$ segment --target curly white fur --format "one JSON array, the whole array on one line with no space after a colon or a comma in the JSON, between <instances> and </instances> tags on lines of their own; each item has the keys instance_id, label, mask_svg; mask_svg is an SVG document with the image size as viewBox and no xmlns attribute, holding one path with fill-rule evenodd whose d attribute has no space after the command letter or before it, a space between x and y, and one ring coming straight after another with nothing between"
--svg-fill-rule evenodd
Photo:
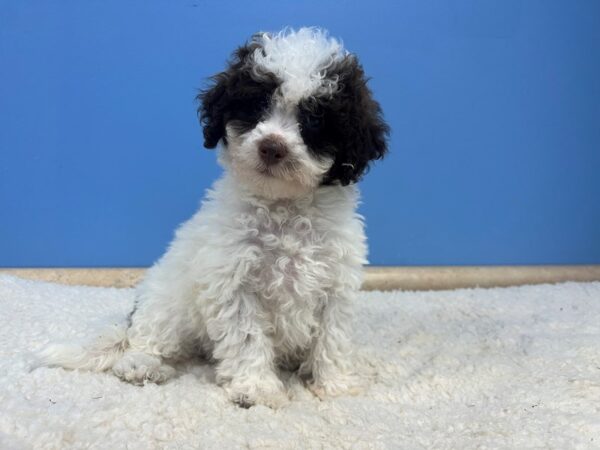
<instances>
[{"instance_id":1,"label":"curly white fur","mask_svg":"<svg viewBox=\"0 0 600 450\"><path fill-rule=\"evenodd\" d=\"M323 29L306 27L296 30L286 29L274 35L267 33L260 33L253 38L261 47L254 52L253 58L254 62L253 69L258 78L263 73L275 74L282 82L281 89L284 98L292 102L311 95L317 96L330 95L337 89L337 80L325 79L325 73L327 69L344 58L348 53L339 41L331 37Z\"/></svg>"},{"instance_id":2,"label":"curly white fur","mask_svg":"<svg viewBox=\"0 0 600 450\"><path fill-rule=\"evenodd\" d=\"M200 211L178 230L174 242L160 261L150 269L137 291L137 307L126 335L114 331L92 345L79 350L63 346L52 346L43 353L44 363L73 369L102 370L110 369L124 380L136 383L165 381L175 373L168 363L202 353L218 361L217 381L227 387L233 400L243 404L263 403L275 407L285 402L286 396L277 374L278 366L293 367L299 363L301 373L311 377L311 388L319 395L334 395L349 391L352 387L348 333L351 322L350 306L360 285L366 249L361 218L354 213L358 193L355 187L327 186L297 200L263 200L246 191L233 176L226 175L210 192Z\"/></svg>"}]
</instances>

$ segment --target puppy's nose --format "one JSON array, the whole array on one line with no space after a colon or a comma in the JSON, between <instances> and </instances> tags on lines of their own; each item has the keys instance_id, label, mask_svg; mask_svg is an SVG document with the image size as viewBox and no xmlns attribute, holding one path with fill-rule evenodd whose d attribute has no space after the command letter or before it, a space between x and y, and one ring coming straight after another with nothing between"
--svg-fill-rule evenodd
<instances>
[{"instance_id":1,"label":"puppy's nose","mask_svg":"<svg viewBox=\"0 0 600 450\"><path fill-rule=\"evenodd\" d=\"M276 136L267 136L258 144L258 150L261 160L268 166L277 164L283 160L288 154L288 148L284 141Z\"/></svg>"}]
</instances>

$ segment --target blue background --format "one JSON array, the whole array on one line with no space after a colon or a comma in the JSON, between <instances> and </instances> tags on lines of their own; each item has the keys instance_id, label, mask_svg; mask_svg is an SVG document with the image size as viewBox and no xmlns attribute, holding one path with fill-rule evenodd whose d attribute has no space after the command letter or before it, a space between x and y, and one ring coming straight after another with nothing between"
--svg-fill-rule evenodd
<instances>
[{"instance_id":1,"label":"blue background","mask_svg":"<svg viewBox=\"0 0 600 450\"><path fill-rule=\"evenodd\" d=\"M176 226L193 214L204 191L219 174L214 152L203 149L193 98L206 77L222 69L230 52L256 30L277 30L285 26L320 25L343 39L347 48L359 54L393 131L390 157L373 168L362 185L372 264L515 264L600 263L600 1L480 0L343 1L321 0L297 2L281 0L92 1L68 0L59 1L2 1L0 8L0 266L147 266L162 254Z\"/></svg>"}]
</instances>

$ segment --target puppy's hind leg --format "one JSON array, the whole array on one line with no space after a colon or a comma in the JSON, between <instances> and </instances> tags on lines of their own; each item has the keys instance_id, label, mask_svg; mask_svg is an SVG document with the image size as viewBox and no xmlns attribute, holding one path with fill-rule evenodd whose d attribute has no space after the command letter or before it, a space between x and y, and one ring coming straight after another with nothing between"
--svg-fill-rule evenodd
<instances>
[{"instance_id":1,"label":"puppy's hind leg","mask_svg":"<svg viewBox=\"0 0 600 450\"><path fill-rule=\"evenodd\" d=\"M127 331L128 347L120 359L113 365L112 370L115 375L125 381L135 384L144 384L145 382L162 383L173 377L177 373L170 363L192 356L198 332L202 327L201 319L190 300L192 295L190 288L186 289L180 284L177 290L177 283L166 282L155 272L151 273L138 289L137 307L130 316L130 325Z\"/></svg>"}]
</instances>

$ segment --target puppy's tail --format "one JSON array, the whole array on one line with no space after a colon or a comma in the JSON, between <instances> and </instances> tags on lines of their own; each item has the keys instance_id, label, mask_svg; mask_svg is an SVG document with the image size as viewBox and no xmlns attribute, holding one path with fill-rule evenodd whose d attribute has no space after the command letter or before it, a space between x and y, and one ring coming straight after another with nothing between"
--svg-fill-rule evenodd
<instances>
[{"instance_id":1,"label":"puppy's tail","mask_svg":"<svg viewBox=\"0 0 600 450\"><path fill-rule=\"evenodd\" d=\"M88 345L68 344L51 344L37 354L35 367L62 367L68 369L79 369L100 372L111 369L116 362L123 354L129 345L127 337L127 325L115 325L105 330L95 341Z\"/></svg>"}]
</instances>

